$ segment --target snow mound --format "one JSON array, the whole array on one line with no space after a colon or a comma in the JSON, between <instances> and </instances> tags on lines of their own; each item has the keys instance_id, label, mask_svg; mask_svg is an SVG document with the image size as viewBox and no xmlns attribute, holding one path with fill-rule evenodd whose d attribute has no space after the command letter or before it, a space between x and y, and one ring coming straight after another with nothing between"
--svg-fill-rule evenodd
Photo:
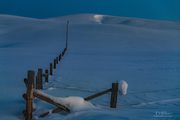
<instances>
[{"instance_id":1,"label":"snow mound","mask_svg":"<svg viewBox=\"0 0 180 120\"><path fill-rule=\"evenodd\" d=\"M126 95L127 93L128 84L127 83L125 80L121 80L123 81L120 81L120 91L122 95Z\"/></svg>"},{"instance_id":2,"label":"snow mound","mask_svg":"<svg viewBox=\"0 0 180 120\"><path fill-rule=\"evenodd\" d=\"M33 90L37 93L40 94L49 98L55 102L61 104L65 106L69 109L70 109L71 112L74 112L87 110L91 110L96 108L93 104L89 102L84 100L84 98L76 96L62 97L57 97L49 95L39 90Z\"/></svg>"},{"instance_id":3,"label":"snow mound","mask_svg":"<svg viewBox=\"0 0 180 120\"><path fill-rule=\"evenodd\" d=\"M59 97L58 100L61 104L62 103L72 111L74 112L79 111L81 111L93 109L95 108L95 106L89 102L84 100L84 98L75 96L70 96L68 97L63 98Z\"/></svg>"}]
</instances>

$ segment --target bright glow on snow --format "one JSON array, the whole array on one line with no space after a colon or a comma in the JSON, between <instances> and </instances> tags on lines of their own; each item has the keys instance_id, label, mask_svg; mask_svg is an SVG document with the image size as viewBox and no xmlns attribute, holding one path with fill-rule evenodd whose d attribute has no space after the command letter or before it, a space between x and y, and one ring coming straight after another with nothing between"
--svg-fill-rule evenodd
<instances>
[{"instance_id":1,"label":"bright glow on snow","mask_svg":"<svg viewBox=\"0 0 180 120\"><path fill-rule=\"evenodd\" d=\"M103 19L104 15L94 15L94 18L96 22L101 23L101 22Z\"/></svg>"}]
</instances>

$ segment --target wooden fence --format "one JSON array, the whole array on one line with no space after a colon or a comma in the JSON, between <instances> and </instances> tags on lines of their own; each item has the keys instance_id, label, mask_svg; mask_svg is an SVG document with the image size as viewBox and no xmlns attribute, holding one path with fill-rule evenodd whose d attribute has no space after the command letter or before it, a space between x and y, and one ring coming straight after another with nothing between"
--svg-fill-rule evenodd
<instances>
[{"instance_id":1,"label":"wooden fence","mask_svg":"<svg viewBox=\"0 0 180 120\"><path fill-rule=\"evenodd\" d=\"M33 101L34 97L36 97L51 104L52 104L65 111L70 111L66 107L60 104L56 103L55 103L49 98L42 96L35 92L34 91L35 89L40 90L44 89L43 88L43 79L47 84L49 81L49 75L51 75L52 76L54 72L53 72L56 68L58 63L60 63L60 62L64 56L67 50L67 48L65 48L61 54L60 52L60 55L54 59L52 63L50 63L49 69L45 69L44 72L42 68L39 68L37 72L37 73L33 70L29 70L27 73L27 78L24 79L24 84L25 82L26 88L27 88L26 93L23 94L23 98L25 99L26 103L26 108L23 112L24 114L25 120L32 120L33 105Z\"/></svg>"},{"instance_id":2,"label":"wooden fence","mask_svg":"<svg viewBox=\"0 0 180 120\"><path fill-rule=\"evenodd\" d=\"M24 82L26 86L26 91L23 95L23 97L26 103L26 107L24 111L23 112L25 120L32 120L33 118L33 111L35 110L33 107L33 102L34 98L37 98L51 104L55 106L55 107L52 111L51 109L51 113L56 113L62 111L64 111L68 113L70 112L70 109L66 107L66 106L55 101L52 98L39 93L35 90L42 90L43 88L43 84L44 82L48 83L49 81L50 75L51 77L54 73L53 71L57 68L57 64L59 64L62 60L67 51L68 47L68 29L69 21L67 21L66 36L66 43L65 47L61 53L50 63L48 69L43 70L42 68L39 68L36 73L34 70L28 70L27 73L27 78L24 79ZM84 100L88 101L103 95L109 93L109 92L111 93L110 106L112 108L116 108L118 91L118 83L112 83L112 87L108 89L92 95L84 98ZM49 114L49 112L46 112L42 114L41 113L40 117L43 117Z\"/></svg>"},{"instance_id":3,"label":"wooden fence","mask_svg":"<svg viewBox=\"0 0 180 120\"><path fill-rule=\"evenodd\" d=\"M34 87L35 85L38 86L37 84L41 83L43 82L36 82L36 85L35 82L34 83L36 77L35 76L35 72L31 70L30 69L27 73L27 79L24 80L25 84L27 88L26 93L23 94L23 98L25 99L26 103L26 108L23 112L24 114L25 120L32 120L33 112L33 100L35 97L46 102L55 106L56 108L55 107L52 111L51 109L51 113L56 113L62 111L69 113L70 111L71 110L64 105L59 103L53 100L52 98L39 93L34 89L41 89L44 87ZM103 91L97 93L86 97L83 99L87 101L94 99L110 92L111 92L110 107L112 108L116 108L117 101L118 89L118 83L112 83L112 87ZM41 75L39 78L43 78L42 77L41 71L43 70L39 69L37 73L37 76ZM49 111L40 115L40 117L43 117L49 114ZM40 70L40 74L39 72ZM38 80L37 78L36 80ZM40 84L39 86L41 86Z\"/></svg>"}]
</instances>

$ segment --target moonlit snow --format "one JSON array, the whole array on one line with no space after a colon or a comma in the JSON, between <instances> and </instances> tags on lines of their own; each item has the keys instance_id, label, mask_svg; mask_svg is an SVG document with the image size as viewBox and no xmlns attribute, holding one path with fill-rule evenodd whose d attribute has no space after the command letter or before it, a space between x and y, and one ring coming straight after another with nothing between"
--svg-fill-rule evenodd
<instances>
[{"instance_id":1,"label":"moonlit snow","mask_svg":"<svg viewBox=\"0 0 180 120\"><path fill-rule=\"evenodd\" d=\"M75 112L75 111L90 110L95 108L95 106L93 106L90 102L86 101L81 97L75 96L68 96L70 97L62 98L58 98L58 100L59 102L64 104L66 106L72 111Z\"/></svg>"},{"instance_id":2,"label":"moonlit snow","mask_svg":"<svg viewBox=\"0 0 180 120\"><path fill-rule=\"evenodd\" d=\"M61 62L57 67L55 75L50 77L49 83L44 85L43 92L54 97L68 106L75 112L69 114L53 113L43 118L39 118L40 113L54 109L56 107L44 102L35 99L36 111L33 112L35 119L50 120L122 120L153 120L156 113L164 111L172 116L170 119L175 120L180 118L180 58L180 22L161 21L103 15L93 14L81 14L77 15L72 15L61 17L45 19L38 19L6 15L0 15L0 103L0 120L23 120L22 112L25 108L25 102L21 96L26 90L23 80L27 75L27 70L36 70L40 68L46 69L49 68L49 63L62 52L65 45L66 21L70 20L69 29L69 39L68 50ZM110 98L110 94L105 95L90 101L84 101L83 98L104 90L109 89L116 80L126 80L129 86L128 87L125 81L121 85L121 91L124 96L118 95L117 109L109 108ZM101 109L94 109L94 106L99 108Z\"/></svg>"},{"instance_id":3,"label":"moonlit snow","mask_svg":"<svg viewBox=\"0 0 180 120\"><path fill-rule=\"evenodd\" d=\"M103 19L103 15L94 15L94 18L97 23L101 23L101 22Z\"/></svg>"},{"instance_id":4,"label":"moonlit snow","mask_svg":"<svg viewBox=\"0 0 180 120\"><path fill-rule=\"evenodd\" d=\"M127 93L128 85L126 81L125 80L121 80L120 83L120 88L119 88L122 95L126 95Z\"/></svg>"},{"instance_id":5,"label":"moonlit snow","mask_svg":"<svg viewBox=\"0 0 180 120\"><path fill-rule=\"evenodd\" d=\"M49 98L50 98L57 103L61 104L65 106L69 109L70 109L71 112L83 111L87 110L91 110L96 108L93 104L89 102L84 100L84 98L77 96L61 97L60 97L49 95L40 91L41 90L35 90L36 92L40 94Z\"/></svg>"}]
</instances>

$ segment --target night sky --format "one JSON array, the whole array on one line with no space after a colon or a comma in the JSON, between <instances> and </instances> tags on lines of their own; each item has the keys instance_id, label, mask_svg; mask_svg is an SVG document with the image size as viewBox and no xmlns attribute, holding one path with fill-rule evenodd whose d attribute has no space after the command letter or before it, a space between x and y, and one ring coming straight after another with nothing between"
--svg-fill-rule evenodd
<instances>
[{"instance_id":1,"label":"night sky","mask_svg":"<svg viewBox=\"0 0 180 120\"><path fill-rule=\"evenodd\" d=\"M180 0L0 0L0 14L6 14L22 16L37 18L46 18L60 16L68 15L72 14L87 13L105 14L109 15L122 16L132 17L145 18L153 19L166 20L176 21L180 22Z\"/></svg>"}]
</instances>

